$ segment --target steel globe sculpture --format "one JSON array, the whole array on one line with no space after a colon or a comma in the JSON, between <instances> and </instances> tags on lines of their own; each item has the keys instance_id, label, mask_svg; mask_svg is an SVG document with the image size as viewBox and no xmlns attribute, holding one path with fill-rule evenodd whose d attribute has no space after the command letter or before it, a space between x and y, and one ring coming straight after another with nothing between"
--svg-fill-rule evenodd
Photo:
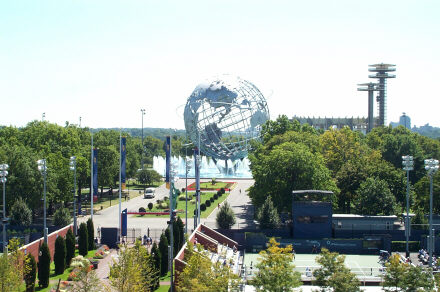
<instances>
[{"instance_id":1,"label":"steel globe sculpture","mask_svg":"<svg viewBox=\"0 0 440 292\"><path fill-rule=\"evenodd\" d=\"M202 152L216 160L234 161L246 157L252 140L259 139L261 127L269 118L269 113L266 101L261 92L250 82L237 77L227 75L223 75L212 79L198 85L187 100L184 112L184 120L187 133L194 145L199 145Z\"/></svg>"}]
</instances>

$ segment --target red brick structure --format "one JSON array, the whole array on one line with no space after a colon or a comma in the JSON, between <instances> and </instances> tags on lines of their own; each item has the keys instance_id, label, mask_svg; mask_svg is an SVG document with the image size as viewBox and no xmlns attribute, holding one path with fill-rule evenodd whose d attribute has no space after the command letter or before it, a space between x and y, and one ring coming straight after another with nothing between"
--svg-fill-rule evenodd
<instances>
[{"instance_id":1,"label":"red brick structure","mask_svg":"<svg viewBox=\"0 0 440 292\"><path fill-rule=\"evenodd\" d=\"M55 241L58 236L62 236L65 237L68 230L73 228L73 225L71 224L48 235L48 244L52 260L54 255L55 247ZM20 248L20 250L21 250L26 254L30 253L34 256L36 261L38 262L38 257L39 249L40 245L44 242L44 238L43 237L30 243Z\"/></svg>"}]
</instances>

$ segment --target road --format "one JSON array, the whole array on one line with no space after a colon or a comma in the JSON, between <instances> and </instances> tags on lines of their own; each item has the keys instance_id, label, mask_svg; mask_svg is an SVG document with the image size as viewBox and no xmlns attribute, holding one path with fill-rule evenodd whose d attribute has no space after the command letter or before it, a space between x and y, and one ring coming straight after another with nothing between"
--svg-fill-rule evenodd
<instances>
[{"instance_id":1,"label":"road","mask_svg":"<svg viewBox=\"0 0 440 292\"><path fill-rule=\"evenodd\" d=\"M255 226L253 215L254 210L246 191L255 182L252 180L243 180L225 179L222 181L232 181L237 182L237 186L232 190L226 201L230 204L236 216L236 224L231 228L243 228ZM150 236L154 239L158 239L161 233L167 226L168 218L158 218L136 217L128 214L128 220L127 225L128 229L140 229L141 234L136 234L136 236L143 236L150 228ZM103 227L119 227L119 205L117 204L93 214L93 218L95 229ZM156 190L156 197L152 199L144 199L142 195L127 201L122 200L121 207L122 210L126 209L136 211L141 207L146 207L150 201L154 203L159 199L163 199L165 196L169 196L169 191L164 184ZM206 218L202 218L201 222L211 227L216 227L216 215L218 211L217 208ZM176 188L181 189L185 187L185 179L180 179L175 184ZM193 219L188 217L188 231L190 232L193 228ZM78 219L78 224L87 220L90 216L86 216ZM189 186L195 179L188 179ZM185 220L183 215L181 220ZM211 181L209 180L201 180L204 181ZM94 233L97 234L97 229Z\"/></svg>"}]
</instances>

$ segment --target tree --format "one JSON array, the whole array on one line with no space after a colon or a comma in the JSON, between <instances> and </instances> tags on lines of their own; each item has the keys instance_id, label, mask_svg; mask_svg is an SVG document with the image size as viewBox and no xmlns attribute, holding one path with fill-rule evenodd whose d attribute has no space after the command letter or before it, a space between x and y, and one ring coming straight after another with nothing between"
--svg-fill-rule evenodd
<instances>
[{"instance_id":1,"label":"tree","mask_svg":"<svg viewBox=\"0 0 440 292\"><path fill-rule=\"evenodd\" d=\"M37 264L35 259L33 255L29 253L29 254L26 255L25 266L24 272L25 270L24 278L26 286L26 292L34 292L35 288L35 283L37 271Z\"/></svg>"},{"instance_id":2,"label":"tree","mask_svg":"<svg viewBox=\"0 0 440 292\"><path fill-rule=\"evenodd\" d=\"M26 272L25 268L27 267L24 254L19 248L19 240L14 238L9 241L8 249L10 254L4 253L0 257L0 292L19 291L21 286L24 275Z\"/></svg>"},{"instance_id":3,"label":"tree","mask_svg":"<svg viewBox=\"0 0 440 292\"><path fill-rule=\"evenodd\" d=\"M32 212L25 202L22 198L23 197L19 197L14 203L11 208L11 223L12 225L23 226L29 226L32 222Z\"/></svg>"},{"instance_id":4,"label":"tree","mask_svg":"<svg viewBox=\"0 0 440 292\"><path fill-rule=\"evenodd\" d=\"M216 216L216 222L218 227L224 229L230 229L235 223L236 222L235 215L232 209L226 200L221 207L219 211Z\"/></svg>"},{"instance_id":5,"label":"tree","mask_svg":"<svg viewBox=\"0 0 440 292\"><path fill-rule=\"evenodd\" d=\"M75 292L97 292L102 291L102 284L95 270L91 269L90 266L85 266L83 267L79 267L78 271L76 273L75 281L73 282L73 286L72 291Z\"/></svg>"},{"instance_id":6,"label":"tree","mask_svg":"<svg viewBox=\"0 0 440 292\"><path fill-rule=\"evenodd\" d=\"M154 242L151 251L151 255L153 256L155 268L160 272L161 270L161 256L160 251L156 243L157 242Z\"/></svg>"},{"instance_id":7,"label":"tree","mask_svg":"<svg viewBox=\"0 0 440 292\"><path fill-rule=\"evenodd\" d=\"M216 291L220 292L235 291L237 288L239 283L239 279L238 275L234 274L228 265L224 265L220 262L212 263L206 251L199 245L197 245L197 250L195 253L193 243L188 242L188 248L185 253L185 261L187 264L183 270L179 275L176 290L184 292L201 291Z\"/></svg>"},{"instance_id":8,"label":"tree","mask_svg":"<svg viewBox=\"0 0 440 292\"><path fill-rule=\"evenodd\" d=\"M184 224L179 215L176 222L177 227L179 230L179 245L178 249L179 251L184 244L185 240L185 235Z\"/></svg>"},{"instance_id":9,"label":"tree","mask_svg":"<svg viewBox=\"0 0 440 292\"><path fill-rule=\"evenodd\" d=\"M345 260L345 256L339 254L335 252L330 252L326 249L324 247L321 251L321 253L315 260L321 267L315 270L313 274L316 279L315 284L321 287L321 291L348 292L355 292L360 291L360 283L355 274L350 271L344 264Z\"/></svg>"},{"instance_id":10,"label":"tree","mask_svg":"<svg viewBox=\"0 0 440 292\"><path fill-rule=\"evenodd\" d=\"M88 252L88 232L86 222L85 224L84 222L80 224L79 233L78 246L79 254L83 256L86 256Z\"/></svg>"},{"instance_id":11,"label":"tree","mask_svg":"<svg viewBox=\"0 0 440 292\"><path fill-rule=\"evenodd\" d=\"M300 272L294 272L292 248L291 244L284 248L279 247L279 243L273 237L269 241L267 250L263 250L259 254L261 258L256 265L258 271L255 276L254 281L254 285L257 291L266 291L270 292L285 291L289 291L293 288L298 287L302 284Z\"/></svg>"},{"instance_id":12,"label":"tree","mask_svg":"<svg viewBox=\"0 0 440 292\"><path fill-rule=\"evenodd\" d=\"M395 213L396 209L395 197L391 193L386 182L384 180L371 178L367 178L365 182L361 183L361 184L357 192L358 197L355 203L357 214L368 215L391 215Z\"/></svg>"},{"instance_id":13,"label":"tree","mask_svg":"<svg viewBox=\"0 0 440 292\"><path fill-rule=\"evenodd\" d=\"M149 255L147 250L142 244L138 240L133 248L125 247L121 249L118 262L115 261L110 269L110 274L109 278L112 286L116 288L117 290L123 292L140 291L154 291L155 287L158 286L159 280L159 271L155 268L154 261L151 255Z\"/></svg>"},{"instance_id":14,"label":"tree","mask_svg":"<svg viewBox=\"0 0 440 292\"><path fill-rule=\"evenodd\" d=\"M160 237L159 245L159 249L161 257L161 266L160 275L163 276L167 274L168 270L168 265L169 267L168 260L168 242L167 238L163 232Z\"/></svg>"},{"instance_id":15,"label":"tree","mask_svg":"<svg viewBox=\"0 0 440 292\"><path fill-rule=\"evenodd\" d=\"M274 229L279 227L280 223L280 218L277 211L274 207L270 196L268 196L265 202L258 212L257 216L257 220L259 221L261 230L262 229Z\"/></svg>"},{"instance_id":16,"label":"tree","mask_svg":"<svg viewBox=\"0 0 440 292\"><path fill-rule=\"evenodd\" d=\"M400 254L393 254L390 258L389 262L386 265L386 272L383 279L384 279L383 286L385 291L423 291L430 291L434 288L434 283L429 271L424 271L422 268L413 266L409 264L400 262Z\"/></svg>"},{"instance_id":17,"label":"tree","mask_svg":"<svg viewBox=\"0 0 440 292\"><path fill-rule=\"evenodd\" d=\"M161 177L159 173L157 173L157 171L149 169L144 169L140 171L139 171L137 175L137 177L140 183L144 185L144 188L153 184L153 183L161 180Z\"/></svg>"},{"instance_id":18,"label":"tree","mask_svg":"<svg viewBox=\"0 0 440 292\"><path fill-rule=\"evenodd\" d=\"M93 221L90 217L87 221L87 227L88 241L87 239L88 245L88 250L92 250L95 249L94 234L94 226Z\"/></svg>"},{"instance_id":19,"label":"tree","mask_svg":"<svg viewBox=\"0 0 440 292\"><path fill-rule=\"evenodd\" d=\"M49 283L50 269L51 258L50 253L48 246L45 242L43 242L39 250L38 270L38 274L39 286L43 288L44 288L48 287Z\"/></svg>"},{"instance_id":20,"label":"tree","mask_svg":"<svg viewBox=\"0 0 440 292\"><path fill-rule=\"evenodd\" d=\"M67 208L62 207L58 209L57 209L54 214L54 225L57 226L63 227L69 225L71 221L71 219L69 211Z\"/></svg>"},{"instance_id":21,"label":"tree","mask_svg":"<svg viewBox=\"0 0 440 292\"><path fill-rule=\"evenodd\" d=\"M54 259L55 269L55 274L58 275L63 273L66 265L66 244L64 239L61 235L56 238L55 245Z\"/></svg>"},{"instance_id":22,"label":"tree","mask_svg":"<svg viewBox=\"0 0 440 292\"><path fill-rule=\"evenodd\" d=\"M66 267L70 266L71 261L72 259L75 255L75 237L71 229L69 228L66 234L66 242L65 240L66 248Z\"/></svg>"}]
</instances>

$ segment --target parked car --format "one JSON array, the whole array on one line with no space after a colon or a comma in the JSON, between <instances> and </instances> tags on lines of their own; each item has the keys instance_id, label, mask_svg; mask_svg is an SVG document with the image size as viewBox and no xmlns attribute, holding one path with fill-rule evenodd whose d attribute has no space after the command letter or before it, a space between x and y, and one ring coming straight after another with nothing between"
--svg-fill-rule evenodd
<instances>
[{"instance_id":1,"label":"parked car","mask_svg":"<svg viewBox=\"0 0 440 292\"><path fill-rule=\"evenodd\" d=\"M144 198L154 198L155 196L155 188L147 188L144 193Z\"/></svg>"}]
</instances>

